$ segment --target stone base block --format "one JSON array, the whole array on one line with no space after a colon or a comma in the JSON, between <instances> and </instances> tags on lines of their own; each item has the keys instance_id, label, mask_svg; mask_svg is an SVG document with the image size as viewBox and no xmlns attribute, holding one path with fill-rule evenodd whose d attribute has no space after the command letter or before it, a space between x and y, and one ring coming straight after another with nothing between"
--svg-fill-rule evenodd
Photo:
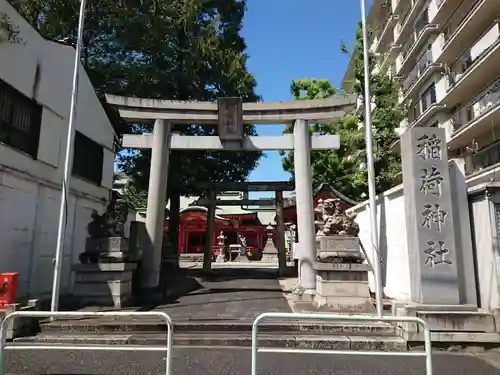
<instances>
[{"instance_id":1,"label":"stone base block","mask_svg":"<svg viewBox=\"0 0 500 375\"><path fill-rule=\"evenodd\" d=\"M121 237L97 238L90 238L90 237L86 239L85 252L129 252L129 243L128 239Z\"/></svg>"},{"instance_id":2,"label":"stone base block","mask_svg":"<svg viewBox=\"0 0 500 375\"><path fill-rule=\"evenodd\" d=\"M74 269L75 273L75 280L74 295L78 304L83 306L87 305L110 306L117 308L122 308L132 297L132 282L133 274L137 266L135 263L101 263L97 264L83 264L75 265Z\"/></svg>"},{"instance_id":3,"label":"stone base block","mask_svg":"<svg viewBox=\"0 0 500 375\"><path fill-rule=\"evenodd\" d=\"M370 299L357 297L349 297L327 296L323 296L317 293L313 300L313 306L321 311L329 311L343 313L370 313L375 311L374 307Z\"/></svg>"},{"instance_id":4,"label":"stone base block","mask_svg":"<svg viewBox=\"0 0 500 375\"><path fill-rule=\"evenodd\" d=\"M426 305L420 304L395 302L393 305L393 315L398 316L412 316L421 318L428 324L429 328L432 332L451 333L496 333L497 331L495 318L494 314L479 309L475 306L469 305ZM411 333L423 333L422 327L414 323L401 323L400 325L405 336L409 337Z\"/></svg>"},{"instance_id":5,"label":"stone base block","mask_svg":"<svg viewBox=\"0 0 500 375\"><path fill-rule=\"evenodd\" d=\"M329 262L338 259L350 260L356 263L362 263L364 259L362 252L360 250L360 240L356 237L334 235L336 236L320 236L316 239L318 247L317 250L317 256L320 261L328 263Z\"/></svg>"},{"instance_id":6,"label":"stone base block","mask_svg":"<svg viewBox=\"0 0 500 375\"><path fill-rule=\"evenodd\" d=\"M6 331L5 337L8 341L23 335L31 335L37 331L38 327L38 319L34 318L10 318L5 327ZM11 304L4 306L0 311L0 323L8 315L14 312L18 312L41 311L41 305L39 299L33 299L28 301L27 305L23 306L19 303Z\"/></svg>"},{"instance_id":7,"label":"stone base block","mask_svg":"<svg viewBox=\"0 0 500 375\"><path fill-rule=\"evenodd\" d=\"M317 271L316 282L316 296L314 297L313 304L316 308L328 309L333 311L346 312L372 312L374 309L370 296L368 281L368 266L364 264L332 263L315 263L313 268Z\"/></svg>"},{"instance_id":8,"label":"stone base block","mask_svg":"<svg viewBox=\"0 0 500 375\"><path fill-rule=\"evenodd\" d=\"M261 260L264 261L277 261L278 259L278 254L270 253L266 254L264 253Z\"/></svg>"}]
</instances>

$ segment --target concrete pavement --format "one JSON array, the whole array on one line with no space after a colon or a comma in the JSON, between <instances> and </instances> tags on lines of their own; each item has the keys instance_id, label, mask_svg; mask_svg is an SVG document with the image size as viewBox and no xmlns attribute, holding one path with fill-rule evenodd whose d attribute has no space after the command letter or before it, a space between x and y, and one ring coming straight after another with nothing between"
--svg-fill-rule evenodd
<instances>
[{"instance_id":1,"label":"concrete pavement","mask_svg":"<svg viewBox=\"0 0 500 375\"><path fill-rule=\"evenodd\" d=\"M163 355L159 353L137 352L92 352L16 351L7 352L5 371L9 374L56 375L84 374L89 375L103 374L114 375L153 375L165 373ZM275 375L425 375L424 359L415 357L334 356L302 354L278 354L264 353L258 355L258 374ZM250 375L250 349L224 349L178 348L174 350L172 375ZM434 375L500 375L500 370L479 357L465 354L444 354L436 353L434 357ZM499 354L490 354L490 358L500 358ZM489 361L493 363L499 359Z\"/></svg>"},{"instance_id":2,"label":"concrete pavement","mask_svg":"<svg viewBox=\"0 0 500 375\"><path fill-rule=\"evenodd\" d=\"M223 319L228 320L255 319L260 313L272 311L277 312L292 312L278 280L277 270L269 269L253 269L230 268L214 270L212 276L202 276L201 270L190 270L188 275L196 279L199 284L199 289L181 297L172 302L157 306L154 310L166 312L174 321L191 320L208 320Z\"/></svg>"}]
</instances>

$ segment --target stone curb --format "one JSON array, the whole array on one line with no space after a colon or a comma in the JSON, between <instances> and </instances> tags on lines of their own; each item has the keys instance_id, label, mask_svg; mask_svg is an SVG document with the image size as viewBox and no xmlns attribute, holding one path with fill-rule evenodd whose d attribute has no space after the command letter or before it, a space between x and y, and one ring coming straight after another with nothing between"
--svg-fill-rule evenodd
<instances>
[{"instance_id":1,"label":"stone curb","mask_svg":"<svg viewBox=\"0 0 500 375\"><path fill-rule=\"evenodd\" d=\"M259 346L283 348L333 349L344 349L390 351L407 351L406 341L400 338L392 337L360 336L334 336L294 335L269 335L261 334L259 338ZM71 335L51 336L53 335L28 337L16 339L14 343L31 344L73 344L78 345L87 344L136 345L150 345L155 346L166 345L166 335L148 334L141 335ZM251 347L251 335L202 335L198 334L188 335L179 334L173 336L174 346L199 346L210 347L217 346L226 347L230 346L241 347Z\"/></svg>"},{"instance_id":2,"label":"stone curb","mask_svg":"<svg viewBox=\"0 0 500 375\"><path fill-rule=\"evenodd\" d=\"M40 327L42 332L51 334L60 333L64 334L69 333L114 333L141 332L162 333L166 331L166 323L155 321L128 320L124 321L82 320L80 321L59 321L41 324ZM313 333L350 334L380 335L387 336L389 335L396 336L396 327L388 324L331 324L308 322L306 323L302 322L293 321L284 323L263 323L259 325L259 332L292 333L308 332ZM227 332L251 333L253 321L228 321L222 320L219 322L198 322L194 321L186 322L174 322L174 332L220 333Z\"/></svg>"}]
</instances>

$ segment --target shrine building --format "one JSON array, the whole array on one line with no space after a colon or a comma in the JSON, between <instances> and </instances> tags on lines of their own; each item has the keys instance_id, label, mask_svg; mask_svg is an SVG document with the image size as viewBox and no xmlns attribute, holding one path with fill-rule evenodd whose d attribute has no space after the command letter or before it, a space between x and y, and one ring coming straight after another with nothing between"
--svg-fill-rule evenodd
<instances>
[{"instance_id":1,"label":"shrine building","mask_svg":"<svg viewBox=\"0 0 500 375\"><path fill-rule=\"evenodd\" d=\"M228 245L237 243L239 235L244 236L248 246L263 249L266 241L266 228L270 225L276 227L276 207L267 205L237 206L226 206L219 204L216 209L215 223L212 237L213 241L212 247L217 248L217 238L221 231L225 234ZM202 254L204 249L208 208L200 203L200 197L186 197L181 197L180 221L178 241L178 254ZM358 203L343 195L327 183L322 183L313 192L314 208L320 199L339 198L343 203L344 211ZM284 207L283 211L285 223L292 224L297 224L297 215L294 191L284 196ZM217 200L245 200L245 194L241 192L223 192L218 194ZM145 220L146 210L142 209L137 212L141 220ZM168 215L165 221L165 232L168 233L169 227L169 220ZM262 202L270 200L266 198ZM167 206L167 215L169 211Z\"/></svg>"}]
</instances>

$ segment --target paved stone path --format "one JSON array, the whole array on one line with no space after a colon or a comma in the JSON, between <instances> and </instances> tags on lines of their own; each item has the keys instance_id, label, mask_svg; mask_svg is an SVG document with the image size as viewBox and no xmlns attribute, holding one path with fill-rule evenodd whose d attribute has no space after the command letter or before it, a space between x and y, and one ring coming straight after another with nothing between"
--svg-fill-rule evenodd
<instances>
[{"instance_id":1,"label":"paved stone path","mask_svg":"<svg viewBox=\"0 0 500 375\"><path fill-rule=\"evenodd\" d=\"M12 351L7 354L5 370L7 374L66 375L74 374L87 375L105 374L110 375L147 375L165 374L163 357L160 353L136 352L119 353L115 352L96 352ZM415 357L334 356L295 354L265 354L258 354L258 375L425 375L424 359ZM241 349L178 349L174 349L172 375L250 375L250 351ZM434 375L500 375L500 370L477 357L465 355L435 354L434 359Z\"/></svg>"},{"instance_id":2,"label":"paved stone path","mask_svg":"<svg viewBox=\"0 0 500 375\"><path fill-rule=\"evenodd\" d=\"M185 320L251 319L252 320L262 312L292 312L283 293L277 274L277 270L269 269L243 269L229 268L214 270L214 276L204 278L199 270L192 270L187 276L195 278L199 285L199 289L181 297L172 303L157 306L155 310L163 311L170 315L174 321Z\"/></svg>"}]
</instances>

